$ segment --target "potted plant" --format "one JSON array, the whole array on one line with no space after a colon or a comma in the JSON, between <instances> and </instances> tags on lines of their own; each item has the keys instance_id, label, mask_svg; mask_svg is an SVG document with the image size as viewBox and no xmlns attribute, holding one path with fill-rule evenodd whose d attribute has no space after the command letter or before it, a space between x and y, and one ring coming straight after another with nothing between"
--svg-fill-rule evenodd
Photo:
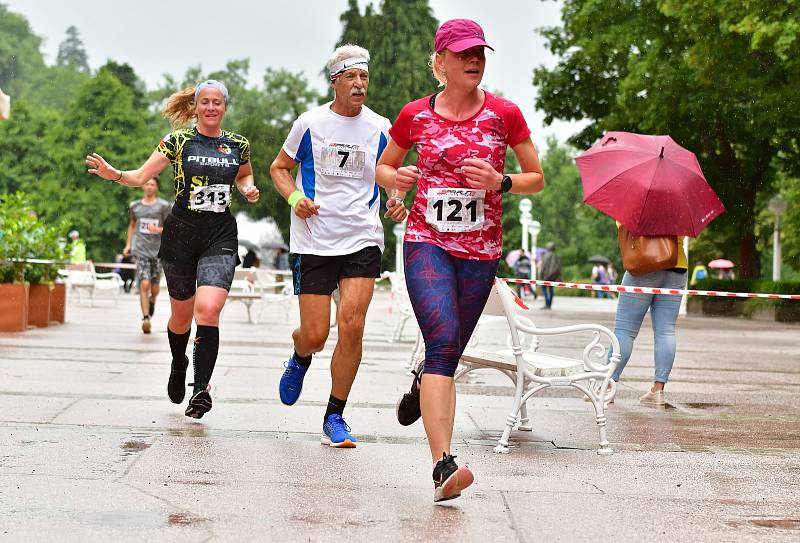
<instances>
[{"instance_id":1,"label":"potted plant","mask_svg":"<svg viewBox=\"0 0 800 543\"><path fill-rule=\"evenodd\" d=\"M28 319L28 286L24 281L25 264L19 260L30 257L29 248L30 238L28 234L36 222L36 218L30 212L25 195L21 193L0 195L0 259L1 263L0 268L0 331L23 331L27 329Z\"/></svg>"},{"instance_id":2,"label":"potted plant","mask_svg":"<svg viewBox=\"0 0 800 543\"><path fill-rule=\"evenodd\" d=\"M30 263L25 266L25 277L29 284L29 311L28 324L40 327L48 327L51 321L64 322L66 298L65 293L65 285L54 281L57 277L58 265L53 263L49 264L41 263ZM65 260L65 252L59 239L59 232L64 231L67 226L63 223L55 227L38 222L29 234L30 253L40 260L57 262Z\"/></svg>"}]
</instances>

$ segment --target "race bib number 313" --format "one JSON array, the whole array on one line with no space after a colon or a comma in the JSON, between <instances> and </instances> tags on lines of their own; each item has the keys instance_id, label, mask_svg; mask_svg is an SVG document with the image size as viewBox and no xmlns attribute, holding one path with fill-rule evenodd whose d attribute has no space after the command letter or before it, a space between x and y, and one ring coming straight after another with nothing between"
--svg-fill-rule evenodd
<instances>
[{"instance_id":1,"label":"race bib number 313","mask_svg":"<svg viewBox=\"0 0 800 543\"><path fill-rule=\"evenodd\" d=\"M190 209L197 211L203 211L220 213L224 212L230 203L230 185L224 184L216 184L205 186L197 186L193 187L190 199Z\"/></svg>"},{"instance_id":2,"label":"race bib number 313","mask_svg":"<svg viewBox=\"0 0 800 543\"><path fill-rule=\"evenodd\" d=\"M320 172L324 175L343 177L359 178L363 177L365 162L365 151L361 150L359 145L351 144L331 143L321 149L321 159Z\"/></svg>"},{"instance_id":3,"label":"race bib number 313","mask_svg":"<svg viewBox=\"0 0 800 543\"><path fill-rule=\"evenodd\" d=\"M485 190L453 188L430 188L427 193L426 222L433 226L438 232L465 232L481 230L484 220L484 206Z\"/></svg>"}]
</instances>

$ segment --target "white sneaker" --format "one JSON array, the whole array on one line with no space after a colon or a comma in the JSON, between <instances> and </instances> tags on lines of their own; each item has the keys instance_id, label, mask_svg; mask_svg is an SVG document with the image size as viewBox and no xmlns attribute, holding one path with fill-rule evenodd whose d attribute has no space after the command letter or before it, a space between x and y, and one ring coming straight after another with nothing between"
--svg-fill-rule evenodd
<instances>
[{"instance_id":1,"label":"white sneaker","mask_svg":"<svg viewBox=\"0 0 800 543\"><path fill-rule=\"evenodd\" d=\"M666 404L665 397L663 390L656 392L648 391L647 393L640 397L639 401L644 405L657 406L663 406Z\"/></svg>"}]
</instances>

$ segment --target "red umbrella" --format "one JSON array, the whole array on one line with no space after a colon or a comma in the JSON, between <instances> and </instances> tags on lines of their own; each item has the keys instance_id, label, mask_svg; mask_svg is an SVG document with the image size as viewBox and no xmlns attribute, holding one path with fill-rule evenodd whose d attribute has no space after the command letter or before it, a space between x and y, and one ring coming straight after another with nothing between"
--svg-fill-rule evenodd
<instances>
[{"instance_id":1,"label":"red umbrella","mask_svg":"<svg viewBox=\"0 0 800 543\"><path fill-rule=\"evenodd\" d=\"M715 259L708 263L708 267L712 268L723 269L729 269L735 267L735 265L732 261L725 259Z\"/></svg>"},{"instance_id":2,"label":"red umbrella","mask_svg":"<svg viewBox=\"0 0 800 543\"><path fill-rule=\"evenodd\" d=\"M696 237L712 220L725 211L724 206L705 179L695 155L679 145L668 136L653 136L622 132L610 132L576 159L583 183L584 202L605 213L623 224L635 235L685 235Z\"/></svg>"}]
</instances>

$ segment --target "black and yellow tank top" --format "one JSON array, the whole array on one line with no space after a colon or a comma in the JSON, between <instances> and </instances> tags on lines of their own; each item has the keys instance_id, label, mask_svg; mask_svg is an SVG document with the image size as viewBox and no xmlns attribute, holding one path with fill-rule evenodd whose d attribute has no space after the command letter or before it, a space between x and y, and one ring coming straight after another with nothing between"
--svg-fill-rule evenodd
<instances>
[{"instance_id":1,"label":"black and yellow tank top","mask_svg":"<svg viewBox=\"0 0 800 543\"><path fill-rule=\"evenodd\" d=\"M245 137L231 132L223 131L220 137L209 137L199 133L195 127L173 131L165 136L158 145L157 151L170 160L173 170L175 193L175 202L172 212L175 216L193 224L212 226L231 215L229 208L239 167L250 161L250 144Z\"/></svg>"}]
</instances>

